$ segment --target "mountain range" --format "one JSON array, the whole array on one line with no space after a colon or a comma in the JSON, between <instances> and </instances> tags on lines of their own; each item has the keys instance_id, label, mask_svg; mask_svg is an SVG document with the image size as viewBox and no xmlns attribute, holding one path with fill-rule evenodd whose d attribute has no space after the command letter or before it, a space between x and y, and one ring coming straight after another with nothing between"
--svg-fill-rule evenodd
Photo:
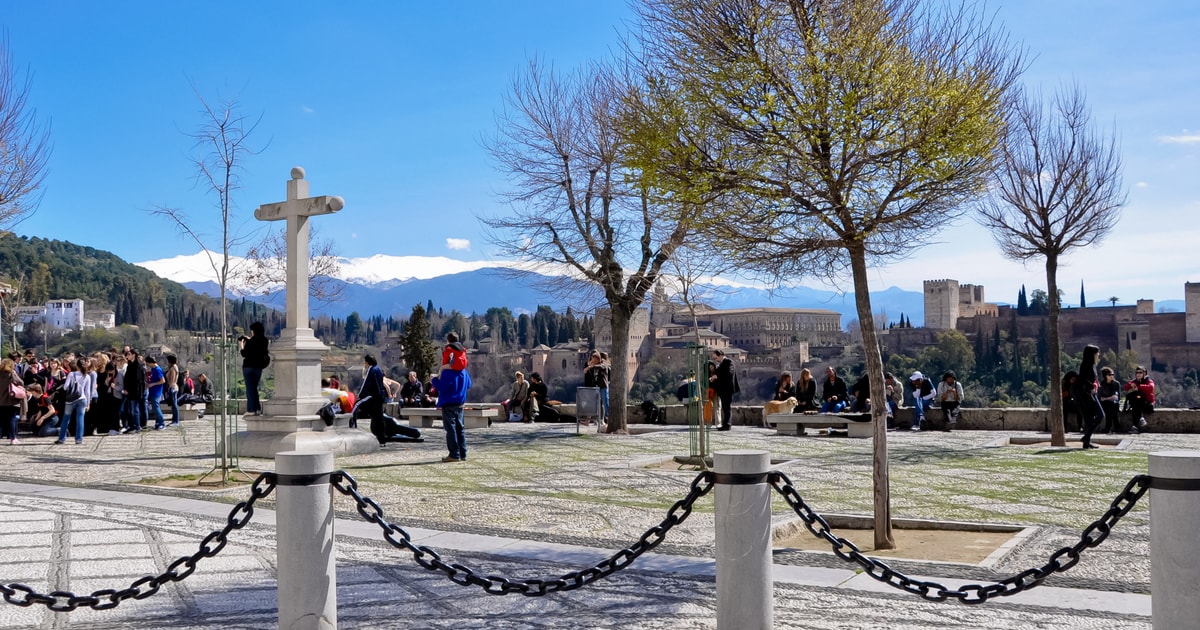
<instances>
[{"instance_id":1,"label":"mountain range","mask_svg":"<svg viewBox=\"0 0 1200 630\"><path fill-rule=\"evenodd\" d=\"M482 313L492 307L507 307L515 313L532 312L541 304L562 311L568 306L567 301L544 288L551 276L517 269L513 263L489 261L460 261L443 257L401 256L378 256L340 260L338 277L329 280L341 290L336 302L312 301L310 308L312 315L344 318L354 311L363 317L378 315L408 317L413 306L431 301L438 309ZM760 307L827 309L842 313L843 325L856 317L853 294L799 286L772 290L757 287L721 285L701 288L700 294L712 296L705 302L724 309ZM135 263L201 294L218 296L219 290L207 258L202 254ZM872 293L873 308L878 317L883 313L890 322L897 322L902 314L916 325L923 321L923 293L893 287ZM281 310L284 305L282 287L258 293L235 285L230 292ZM245 262L236 258L230 263L235 267Z\"/></svg>"},{"instance_id":2,"label":"mountain range","mask_svg":"<svg viewBox=\"0 0 1200 630\"><path fill-rule=\"evenodd\" d=\"M520 271L514 263L503 261L463 261L442 257L376 255L371 257L340 259L338 278L329 280L341 289L340 298L334 302L311 301L312 315L344 318L354 311L364 318L376 315L408 317L414 305L431 303L444 311L457 310L465 314L486 312L490 307L507 307L515 313L532 312L541 304L562 311L568 306L564 299L543 289L549 276L531 271ZM715 307L727 309L765 307L826 309L841 313L843 326L856 317L854 294L800 286L771 290L756 287L721 285L707 288L700 293L712 295L706 302ZM135 263L164 278L178 282L198 293L217 296L219 291L206 256L199 254ZM899 321L902 314L916 326L924 322L924 293L892 287L871 293L877 325ZM231 293L280 309L285 305L281 287L262 293L233 286ZM1164 300L1155 304L1158 311L1183 311L1183 300ZM1109 307L1109 302L1097 301L1088 307ZM231 263L236 266L245 262L235 258Z\"/></svg>"}]
</instances>

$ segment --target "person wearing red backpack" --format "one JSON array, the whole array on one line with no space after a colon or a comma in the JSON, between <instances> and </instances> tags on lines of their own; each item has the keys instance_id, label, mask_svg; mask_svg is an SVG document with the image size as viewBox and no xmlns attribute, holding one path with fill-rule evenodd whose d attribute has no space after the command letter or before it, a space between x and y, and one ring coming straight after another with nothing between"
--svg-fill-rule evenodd
<instances>
[{"instance_id":1,"label":"person wearing red backpack","mask_svg":"<svg viewBox=\"0 0 1200 630\"><path fill-rule=\"evenodd\" d=\"M466 460L467 452L463 422L463 411L468 391L472 385L469 373L466 369L467 361L465 348L459 343L457 334L451 331L446 338L447 343L442 356L443 362L439 376L432 379L432 385L439 395L437 404L442 410L443 426L446 432L449 455L441 459L444 462L460 462Z\"/></svg>"}]
</instances>

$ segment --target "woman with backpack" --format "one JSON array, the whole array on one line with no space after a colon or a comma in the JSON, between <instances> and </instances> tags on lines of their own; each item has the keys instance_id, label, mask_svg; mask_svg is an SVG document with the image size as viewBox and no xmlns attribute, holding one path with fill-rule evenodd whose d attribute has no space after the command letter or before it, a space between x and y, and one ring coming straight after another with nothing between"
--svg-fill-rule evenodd
<instances>
[{"instance_id":1,"label":"woman with backpack","mask_svg":"<svg viewBox=\"0 0 1200 630\"><path fill-rule=\"evenodd\" d=\"M60 445L65 443L69 429L73 423L75 431L75 444L82 444L85 427L85 415L95 394L94 390L93 379L90 374L91 359L83 358L77 358L72 366L74 368L66 377L62 385L65 407L59 429L59 438L53 443Z\"/></svg>"}]
</instances>

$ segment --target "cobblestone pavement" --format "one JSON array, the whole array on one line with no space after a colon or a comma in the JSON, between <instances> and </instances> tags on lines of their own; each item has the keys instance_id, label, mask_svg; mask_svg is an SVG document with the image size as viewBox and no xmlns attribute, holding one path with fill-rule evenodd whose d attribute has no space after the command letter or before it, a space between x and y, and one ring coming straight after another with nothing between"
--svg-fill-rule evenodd
<instances>
[{"instance_id":1,"label":"cobblestone pavement","mask_svg":"<svg viewBox=\"0 0 1200 630\"><path fill-rule=\"evenodd\" d=\"M686 431L667 431L628 436L575 435L573 426L501 425L468 432L469 461L443 465L440 429L430 430L426 444L390 445L380 453L338 459L338 465L359 479L360 490L384 506L390 519L404 526L609 549L624 547L661 518L697 473L665 462L689 449ZM132 436L88 437L83 445L51 445L51 438L0 447L4 480L223 502L210 515L43 494L0 493L0 582L79 592L120 587L193 551L206 533L221 526L219 515L249 492L243 487L214 492L141 486L133 482L175 474L203 473L212 466L212 424L199 420L175 429ZM1039 531L992 568L896 560L889 564L916 574L983 582L1043 564L1051 552L1078 539L1079 531L1103 511L1132 475L1145 472L1148 451L1200 448L1200 436L1143 434L1116 448L1091 451L997 445L1016 433L957 432L888 434L894 516L1038 525ZM375 539L339 536L339 614L342 628L445 628L484 624L493 628L715 628L712 575L673 571L643 562L585 589L544 598L494 597L446 582ZM124 602L115 611L60 613L0 604L0 628L268 628L275 624L273 527L256 523L231 535L231 544L216 557L203 560L195 574L145 600ZM776 628L1150 628L1145 605L1108 604L1097 611L1013 600L976 606L925 602L906 594L856 585L864 576L814 587L776 578ZM870 513L870 440L778 436L764 429L740 428L714 437L715 450L751 448L768 450L819 513ZM1123 593L1149 593L1147 507L1140 504L1099 548L1088 552L1076 568L1047 580L1046 587L1072 589L1076 600L1098 590L1119 603ZM559 574L582 567L570 554L533 559L477 550L457 552L454 560L506 575ZM711 557L713 532L710 498L656 550L671 557ZM827 552L778 551L775 562L803 570L852 569ZM272 468L272 461L243 459L240 466L252 471ZM338 497L339 517L355 519L350 501ZM779 522L788 520L787 505L779 499L773 506Z\"/></svg>"}]
</instances>

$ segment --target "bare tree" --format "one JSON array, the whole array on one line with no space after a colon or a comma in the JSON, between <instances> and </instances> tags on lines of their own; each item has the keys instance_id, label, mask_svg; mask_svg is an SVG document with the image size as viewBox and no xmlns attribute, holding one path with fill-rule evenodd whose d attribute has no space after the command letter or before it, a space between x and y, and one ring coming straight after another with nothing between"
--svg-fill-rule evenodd
<instances>
[{"instance_id":1,"label":"bare tree","mask_svg":"<svg viewBox=\"0 0 1200 630\"><path fill-rule=\"evenodd\" d=\"M167 218L201 247L217 277L220 292L221 334L217 358L216 395L220 403L216 469L225 481L237 465L227 441L231 425L229 417L229 377L234 361L229 323L228 287L234 271L231 266L231 249L247 240L236 231L236 207L231 197L240 188L245 159L259 152L250 141L260 119L250 119L242 113L237 102L229 99L216 108L197 92L201 107L202 121L195 131L189 134L194 143L197 182L216 196L216 206L220 219L220 230L212 245L181 209L158 206L151 213Z\"/></svg>"},{"instance_id":2,"label":"bare tree","mask_svg":"<svg viewBox=\"0 0 1200 630\"><path fill-rule=\"evenodd\" d=\"M565 266L574 275L558 288L583 285L599 289L610 311L612 372L609 432L625 432L628 387L629 327L632 316L662 272L663 266L690 233L695 204L662 201L644 183L642 173L625 166L630 137L624 98L632 89L612 72L598 65L564 76L532 59L525 71L514 79L505 112L499 117L497 133L487 143L499 167L510 179L512 190L507 196L513 213L509 216L483 219L492 231L491 239L504 253L529 263Z\"/></svg>"},{"instance_id":3,"label":"bare tree","mask_svg":"<svg viewBox=\"0 0 1200 630\"><path fill-rule=\"evenodd\" d=\"M693 342L697 350L704 347L697 314L714 299L732 292L715 283L718 277L733 270L733 264L730 258L719 255L711 248L693 244L678 248L668 263L669 274L660 278L659 283L673 286L672 301L680 305L688 314L693 332ZM704 417L704 403L701 399L698 410L699 426L698 454L702 466L709 455L710 442ZM695 386L698 392L704 392L707 386L698 372L700 367L689 363L688 368L697 372L689 375L698 379Z\"/></svg>"},{"instance_id":4,"label":"bare tree","mask_svg":"<svg viewBox=\"0 0 1200 630\"><path fill-rule=\"evenodd\" d=\"M257 243L247 250L244 263L233 271L239 284L247 288L267 293L286 282L286 229L276 229L269 232ZM309 294L316 300L327 303L335 302L342 297L345 285L335 278L340 270L340 263L332 241L319 238L317 227L310 227Z\"/></svg>"},{"instance_id":5,"label":"bare tree","mask_svg":"<svg viewBox=\"0 0 1200 630\"><path fill-rule=\"evenodd\" d=\"M850 271L873 400L884 400L883 368L869 295L868 267L909 254L960 213L959 208L982 191L1000 141L1004 96L1019 73L1019 56L986 18L965 7L926 8L919 0L845 0L837 2L805 2L801 0L642 0L639 47L647 56L648 85L656 87L662 111L683 112L692 119L669 149L660 150L651 163L660 185L671 190L725 192L724 211L712 214L708 229L742 265L778 282L801 277L825 277L835 282ZM875 547L892 548L884 404L872 408L874 423Z\"/></svg>"},{"instance_id":6,"label":"bare tree","mask_svg":"<svg viewBox=\"0 0 1200 630\"><path fill-rule=\"evenodd\" d=\"M46 166L51 152L49 124L41 125L35 110L29 106L28 100L33 78L27 73L19 77L7 37L0 37L0 229L10 229L32 214L41 200L41 186L47 171Z\"/></svg>"},{"instance_id":7,"label":"bare tree","mask_svg":"<svg viewBox=\"0 0 1200 630\"><path fill-rule=\"evenodd\" d=\"M1066 446L1061 396L1054 395L1061 379L1059 321L1061 302L1056 276L1060 259L1072 250L1101 242L1118 220L1126 199L1121 176L1122 164L1115 135L1103 135L1096 130L1083 92L1076 86L1058 91L1048 103L1038 95L1021 94L1016 98L1007 125L1008 133L989 197L979 206L979 223L990 229L1004 256L1018 261L1044 260L1048 299L1048 357L1050 385L1051 443L1055 446Z\"/></svg>"}]
</instances>

